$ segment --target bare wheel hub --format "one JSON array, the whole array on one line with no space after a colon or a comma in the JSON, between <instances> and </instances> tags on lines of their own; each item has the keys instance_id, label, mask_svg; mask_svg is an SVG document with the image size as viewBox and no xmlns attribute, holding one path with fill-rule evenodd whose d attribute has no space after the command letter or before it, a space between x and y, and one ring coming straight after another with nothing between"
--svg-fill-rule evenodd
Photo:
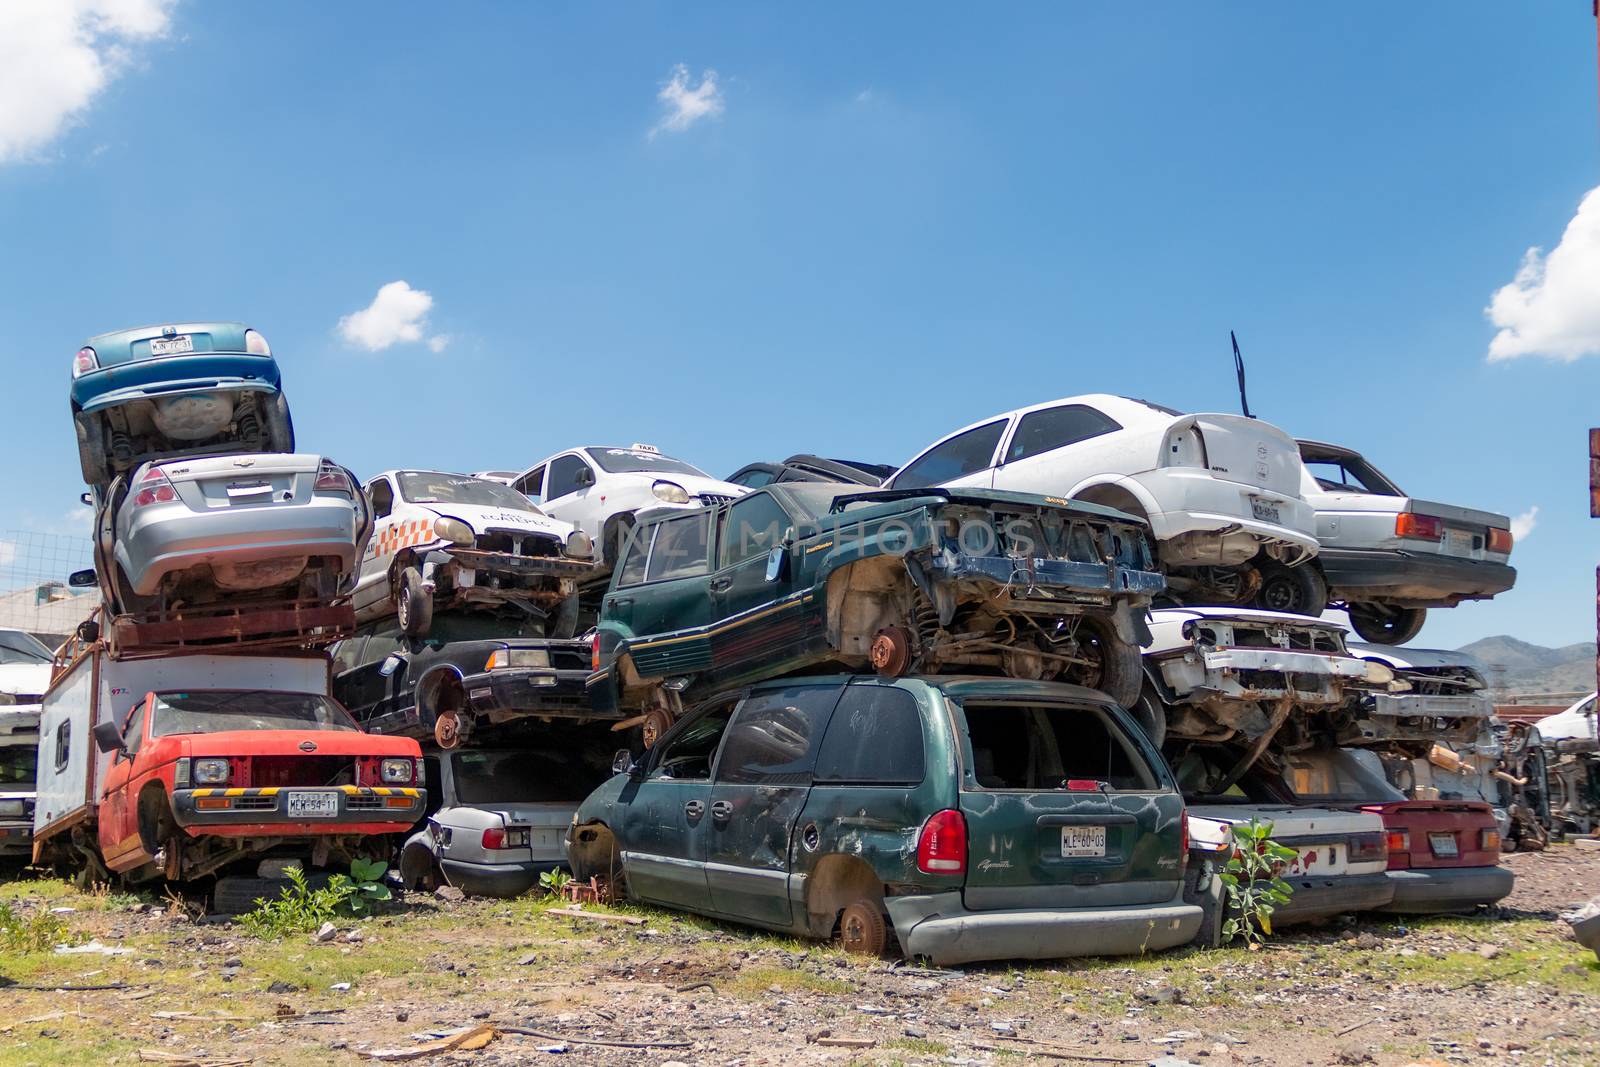
<instances>
[{"instance_id":1,"label":"bare wheel hub","mask_svg":"<svg viewBox=\"0 0 1600 1067\"><path fill-rule=\"evenodd\" d=\"M453 749L459 745L461 740L459 715L454 711L446 711L440 713L436 718L434 730L434 738L439 747L446 750Z\"/></svg>"},{"instance_id":2,"label":"bare wheel hub","mask_svg":"<svg viewBox=\"0 0 1600 1067\"><path fill-rule=\"evenodd\" d=\"M909 666L912 658L911 635L905 627L894 626L880 629L874 637L869 649L869 661L879 676L896 677L903 675Z\"/></svg>"}]
</instances>

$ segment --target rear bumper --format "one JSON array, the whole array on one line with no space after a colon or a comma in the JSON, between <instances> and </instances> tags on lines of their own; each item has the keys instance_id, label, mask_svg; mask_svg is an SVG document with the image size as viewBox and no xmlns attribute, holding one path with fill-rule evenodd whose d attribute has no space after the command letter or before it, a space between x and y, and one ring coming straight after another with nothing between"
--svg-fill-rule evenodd
<instances>
[{"instance_id":1,"label":"rear bumper","mask_svg":"<svg viewBox=\"0 0 1600 1067\"><path fill-rule=\"evenodd\" d=\"M540 861L527 861L499 864L482 864L440 858L440 867L449 883L470 895L508 898L518 896L532 888L541 873L562 867L560 860Z\"/></svg>"},{"instance_id":2,"label":"rear bumper","mask_svg":"<svg viewBox=\"0 0 1600 1067\"><path fill-rule=\"evenodd\" d=\"M547 668L501 668L465 677L463 683L473 713L493 719L497 716L544 715L577 718L595 718L586 686L588 671Z\"/></svg>"},{"instance_id":3,"label":"rear bumper","mask_svg":"<svg viewBox=\"0 0 1600 1067\"><path fill-rule=\"evenodd\" d=\"M230 787L179 789L172 793L172 807L178 825L194 835L243 836L306 836L397 833L409 828L421 818L426 801L422 790L412 787L370 787L342 786L309 788L267 787L252 788ZM288 816L288 793L332 794L336 797L335 814L328 816ZM228 801L229 808L201 808L199 801L215 802ZM403 808L396 802L403 799L408 802Z\"/></svg>"},{"instance_id":4,"label":"rear bumper","mask_svg":"<svg viewBox=\"0 0 1600 1067\"><path fill-rule=\"evenodd\" d=\"M32 822L9 822L0 822L0 857L11 857L16 856L31 857Z\"/></svg>"},{"instance_id":5,"label":"rear bumper","mask_svg":"<svg viewBox=\"0 0 1600 1067\"><path fill-rule=\"evenodd\" d=\"M1480 867L1398 870L1387 871L1387 877L1396 884L1393 901L1379 910L1390 912L1423 913L1462 910L1493 903L1507 896L1514 886L1514 875L1509 869L1497 865Z\"/></svg>"},{"instance_id":6,"label":"rear bumper","mask_svg":"<svg viewBox=\"0 0 1600 1067\"><path fill-rule=\"evenodd\" d=\"M1297 875L1284 878L1292 888L1289 903L1277 907L1272 916L1274 924L1306 921L1347 913L1380 909L1389 904L1395 896L1396 884L1387 872L1379 871L1372 874L1328 876Z\"/></svg>"},{"instance_id":7,"label":"rear bumper","mask_svg":"<svg viewBox=\"0 0 1600 1067\"><path fill-rule=\"evenodd\" d=\"M179 378L169 377L173 372L195 374L199 367L173 366L169 358L115 365L87 374L76 380L72 389L72 399L84 412L97 412L141 399L164 398L197 393L258 392L274 395L280 391L276 378L258 377L263 369L258 363L271 363L270 358L246 357L251 363L230 368L234 372ZM131 377L138 380L133 384L96 392L96 385L109 385L115 380L125 381ZM214 363L218 357L207 355L202 357Z\"/></svg>"},{"instance_id":8,"label":"rear bumper","mask_svg":"<svg viewBox=\"0 0 1600 1067\"><path fill-rule=\"evenodd\" d=\"M1449 606L1461 600L1490 598L1513 587L1517 571L1508 564L1397 550L1374 550L1324 547L1318 556L1333 595L1341 599L1361 599L1388 596L1419 606Z\"/></svg>"},{"instance_id":9,"label":"rear bumper","mask_svg":"<svg viewBox=\"0 0 1600 1067\"><path fill-rule=\"evenodd\" d=\"M1162 468L1142 473L1131 478L1159 507L1148 516L1155 538L1163 541L1188 533L1218 533L1240 531L1260 541L1294 544L1307 556L1317 555L1319 544L1315 536L1315 510L1295 493L1256 488L1215 477L1209 471L1186 468ZM1279 523L1256 520L1250 501L1253 495L1278 506Z\"/></svg>"},{"instance_id":10,"label":"rear bumper","mask_svg":"<svg viewBox=\"0 0 1600 1067\"><path fill-rule=\"evenodd\" d=\"M965 908L959 892L887 898L886 903L900 945L908 957L924 956L941 966L980 961L1130 955L1174 947L1192 940L1202 921L1201 907L1181 902L1181 889L1169 903L1078 909L1074 908L976 912Z\"/></svg>"},{"instance_id":11,"label":"rear bumper","mask_svg":"<svg viewBox=\"0 0 1600 1067\"><path fill-rule=\"evenodd\" d=\"M1365 680L1368 665L1352 657L1256 648L1224 648L1198 655L1192 652L1159 660L1162 676L1180 697L1200 690L1239 700L1267 700L1291 697L1304 704L1335 704L1344 699L1343 682Z\"/></svg>"}]
</instances>

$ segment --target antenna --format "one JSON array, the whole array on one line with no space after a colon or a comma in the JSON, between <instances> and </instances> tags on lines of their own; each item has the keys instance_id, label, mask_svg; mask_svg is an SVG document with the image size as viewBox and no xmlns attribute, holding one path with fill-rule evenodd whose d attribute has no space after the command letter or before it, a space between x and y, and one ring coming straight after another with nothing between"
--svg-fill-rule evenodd
<instances>
[{"instance_id":1,"label":"antenna","mask_svg":"<svg viewBox=\"0 0 1600 1067\"><path fill-rule=\"evenodd\" d=\"M1234 331L1230 330L1230 334L1242 411L1243 415L1248 418L1254 418L1249 408L1246 390L1246 376L1244 364L1239 344Z\"/></svg>"}]
</instances>

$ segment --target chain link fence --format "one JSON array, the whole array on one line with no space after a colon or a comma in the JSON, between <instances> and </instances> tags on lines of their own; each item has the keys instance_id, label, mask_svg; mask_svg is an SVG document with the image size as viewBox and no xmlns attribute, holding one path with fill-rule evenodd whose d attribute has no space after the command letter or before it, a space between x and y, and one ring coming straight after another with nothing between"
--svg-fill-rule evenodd
<instances>
[{"instance_id":1,"label":"chain link fence","mask_svg":"<svg viewBox=\"0 0 1600 1067\"><path fill-rule=\"evenodd\" d=\"M74 535L20 530L0 530L0 627L28 631L54 647L100 604L98 589L73 589L67 584L70 573L92 567L92 543L87 533Z\"/></svg>"}]
</instances>

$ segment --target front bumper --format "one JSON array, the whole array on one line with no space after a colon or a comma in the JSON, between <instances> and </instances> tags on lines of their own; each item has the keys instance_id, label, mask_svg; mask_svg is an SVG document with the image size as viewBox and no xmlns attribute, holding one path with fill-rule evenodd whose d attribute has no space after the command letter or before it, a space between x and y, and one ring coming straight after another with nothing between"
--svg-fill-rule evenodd
<instances>
[{"instance_id":1,"label":"front bumper","mask_svg":"<svg viewBox=\"0 0 1600 1067\"><path fill-rule=\"evenodd\" d=\"M1343 682L1366 680L1368 666L1364 661L1346 656L1246 647L1227 647L1205 652L1192 651L1159 661L1162 676L1180 698L1196 692L1214 693L1229 699L1248 700L1270 700L1291 697L1304 704L1335 704L1343 699Z\"/></svg>"},{"instance_id":2,"label":"front bumper","mask_svg":"<svg viewBox=\"0 0 1600 1067\"><path fill-rule=\"evenodd\" d=\"M493 722L528 715L547 715L578 718L595 718L586 687L590 672L579 670L563 670L551 668L501 668L464 677L462 683L468 695L471 711Z\"/></svg>"},{"instance_id":3,"label":"front bumper","mask_svg":"<svg viewBox=\"0 0 1600 1067\"><path fill-rule=\"evenodd\" d=\"M1487 693L1452 695L1371 693L1363 695L1360 705L1362 715L1340 731L1339 741L1345 745L1387 741L1469 742L1479 739L1485 722L1495 713L1493 703Z\"/></svg>"},{"instance_id":4,"label":"front bumper","mask_svg":"<svg viewBox=\"0 0 1600 1067\"><path fill-rule=\"evenodd\" d=\"M461 547L451 546L437 550L462 570L499 579L517 581L532 578L551 577L581 580L591 575L595 569L595 562L557 555L547 556L526 556ZM463 588L481 588L474 583Z\"/></svg>"},{"instance_id":5,"label":"front bumper","mask_svg":"<svg viewBox=\"0 0 1600 1067\"><path fill-rule=\"evenodd\" d=\"M18 856L31 857L32 822L7 822L0 822L0 857L13 857Z\"/></svg>"},{"instance_id":6,"label":"front bumper","mask_svg":"<svg viewBox=\"0 0 1600 1067\"><path fill-rule=\"evenodd\" d=\"M1374 873L1355 875L1284 875L1284 880L1293 888L1289 902L1278 906L1271 917L1275 925L1319 919L1341 914L1381 909L1390 903L1395 896L1396 884L1387 872L1379 871Z\"/></svg>"},{"instance_id":7,"label":"front bumper","mask_svg":"<svg viewBox=\"0 0 1600 1067\"><path fill-rule=\"evenodd\" d=\"M1517 572L1509 564L1400 550L1376 550L1324 547L1318 556L1334 598L1359 601L1379 597L1403 602L1411 606L1450 606L1462 600L1488 599L1513 587Z\"/></svg>"},{"instance_id":8,"label":"front bumper","mask_svg":"<svg viewBox=\"0 0 1600 1067\"><path fill-rule=\"evenodd\" d=\"M1080 956L1135 955L1185 944L1192 940L1202 921L1201 907L1181 902L1181 890L1169 903L1080 909L1067 908L977 912L964 907L960 892L887 898L886 903L900 945L908 958L925 956L938 966L1008 959L1055 959Z\"/></svg>"},{"instance_id":9,"label":"front bumper","mask_svg":"<svg viewBox=\"0 0 1600 1067\"><path fill-rule=\"evenodd\" d=\"M193 836L200 834L227 836L305 836L396 833L409 828L422 817L426 797L421 789L413 787L377 787L337 786L329 787L205 787L174 790L171 803L177 823ZM332 794L337 798L332 816L289 816L287 795L291 793ZM227 801L228 807L200 807L202 799L211 805Z\"/></svg>"},{"instance_id":10,"label":"front bumper","mask_svg":"<svg viewBox=\"0 0 1600 1067\"><path fill-rule=\"evenodd\" d=\"M1508 868L1497 866L1427 869L1391 870L1386 875L1396 884L1392 902L1378 911L1421 914L1468 910L1480 905L1492 904L1508 895L1514 886L1514 875Z\"/></svg>"},{"instance_id":11,"label":"front bumper","mask_svg":"<svg viewBox=\"0 0 1600 1067\"><path fill-rule=\"evenodd\" d=\"M470 895L507 898L518 896L532 888L541 873L562 867L561 861L523 861L511 863L489 864L467 862L440 858L440 867L449 883Z\"/></svg>"}]
</instances>

